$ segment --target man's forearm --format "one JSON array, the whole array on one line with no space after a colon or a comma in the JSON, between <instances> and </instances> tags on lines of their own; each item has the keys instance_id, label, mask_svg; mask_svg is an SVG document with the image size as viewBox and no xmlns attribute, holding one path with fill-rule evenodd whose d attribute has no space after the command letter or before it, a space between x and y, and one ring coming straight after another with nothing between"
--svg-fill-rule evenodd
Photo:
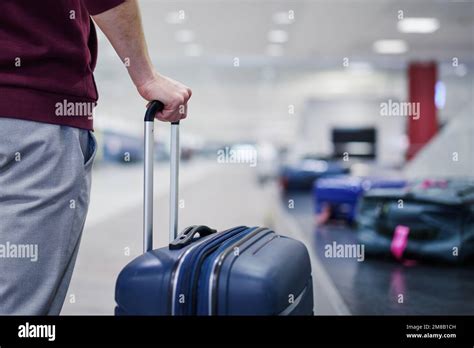
<instances>
[{"instance_id":1,"label":"man's forearm","mask_svg":"<svg viewBox=\"0 0 474 348\"><path fill-rule=\"evenodd\" d=\"M140 95L147 101L158 100L164 104L164 109L155 116L160 120L174 122L187 117L187 105L192 93L190 88L179 82L162 75L155 71L150 59L143 31L139 8L137 0L127 0L122 4L98 15L92 17L107 37L122 60L126 65L129 73Z\"/></svg>"},{"instance_id":2,"label":"man's forearm","mask_svg":"<svg viewBox=\"0 0 474 348\"><path fill-rule=\"evenodd\" d=\"M150 59L143 31L140 12L137 0L127 0L122 4L108 11L102 13L93 17L94 20L107 37L126 66L130 76L137 87L144 86L154 75L154 69Z\"/></svg>"}]
</instances>

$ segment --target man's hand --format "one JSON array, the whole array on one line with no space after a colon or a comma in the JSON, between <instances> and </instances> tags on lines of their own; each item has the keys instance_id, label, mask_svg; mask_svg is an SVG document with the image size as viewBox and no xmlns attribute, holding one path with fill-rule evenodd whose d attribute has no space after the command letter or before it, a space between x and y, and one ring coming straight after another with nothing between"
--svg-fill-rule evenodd
<instances>
[{"instance_id":1,"label":"man's hand","mask_svg":"<svg viewBox=\"0 0 474 348\"><path fill-rule=\"evenodd\" d=\"M174 122L187 117L187 103L191 95L191 90L183 84L161 75L156 72L150 59L143 32L139 8L136 0L126 0L124 3L103 13L93 16L94 20L108 38L111 43L122 60L130 63L127 67L130 76L142 97L148 101L157 100L161 101L165 106L164 110L155 116L160 120L170 122Z\"/></svg>"},{"instance_id":2,"label":"man's hand","mask_svg":"<svg viewBox=\"0 0 474 348\"><path fill-rule=\"evenodd\" d=\"M192 92L190 88L170 78L155 73L152 79L151 79L142 85L137 87L138 91L143 98L149 101L158 100L162 102L165 106L162 112L159 112L155 117L162 121L174 122L187 117L187 103L192 94Z\"/></svg>"}]
</instances>

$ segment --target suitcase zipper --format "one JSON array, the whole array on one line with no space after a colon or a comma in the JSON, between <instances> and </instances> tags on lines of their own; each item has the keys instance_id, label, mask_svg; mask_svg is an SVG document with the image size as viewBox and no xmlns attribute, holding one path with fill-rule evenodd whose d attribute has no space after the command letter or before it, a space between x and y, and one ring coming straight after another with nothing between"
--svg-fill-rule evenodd
<instances>
[{"instance_id":1,"label":"suitcase zipper","mask_svg":"<svg viewBox=\"0 0 474 348\"><path fill-rule=\"evenodd\" d=\"M175 266L171 275L172 282L171 280L170 284L172 297L171 300L171 315L175 315L176 310L175 306L177 295L177 288L178 280L181 270L182 265L184 260L189 254L190 252L200 245L207 241L209 239L204 239L204 240L192 246L187 250L179 257L178 261Z\"/></svg>"},{"instance_id":2,"label":"suitcase zipper","mask_svg":"<svg viewBox=\"0 0 474 348\"><path fill-rule=\"evenodd\" d=\"M241 232L247 228L244 226L238 226L240 227L230 229L214 235L210 235L213 237L202 239L204 240L200 241L193 245L180 256L176 265L172 273L171 278L172 280L170 285L172 297L171 306L171 315L176 315L176 302L178 294L177 293L178 289L177 289L179 277L182 271L182 266L185 260L190 254L195 249L200 246L206 243L222 237L226 234L237 229L243 229Z\"/></svg>"},{"instance_id":3,"label":"suitcase zipper","mask_svg":"<svg viewBox=\"0 0 474 348\"><path fill-rule=\"evenodd\" d=\"M188 314L197 315L198 295L198 286L201 275L202 268L203 264L207 259L210 255L220 248L224 244L230 241L232 245L240 240L257 229L258 228L253 227L251 228L247 228L238 232L227 239L209 249L204 252L196 263L195 269L196 271L192 280L191 279L189 290L191 294L191 301L190 299L191 306ZM237 239L235 242L231 239ZM244 237L240 236L244 233Z\"/></svg>"}]
</instances>

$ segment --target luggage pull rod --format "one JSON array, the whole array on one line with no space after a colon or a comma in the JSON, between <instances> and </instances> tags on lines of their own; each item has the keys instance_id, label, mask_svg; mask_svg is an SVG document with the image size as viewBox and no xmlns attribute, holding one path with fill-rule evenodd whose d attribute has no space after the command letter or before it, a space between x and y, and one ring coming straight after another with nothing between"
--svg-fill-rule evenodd
<instances>
[{"instance_id":1,"label":"luggage pull rod","mask_svg":"<svg viewBox=\"0 0 474 348\"><path fill-rule=\"evenodd\" d=\"M144 198L143 225L143 247L144 253L153 249L153 198L154 158L154 120L156 113L163 110L164 104L159 101L154 101L149 104L144 119ZM173 242L177 235L178 223L178 195L179 173L180 150L179 141L179 121L171 123L170 158L170 190L169 241Z\"/></svg>"}]
</instances>

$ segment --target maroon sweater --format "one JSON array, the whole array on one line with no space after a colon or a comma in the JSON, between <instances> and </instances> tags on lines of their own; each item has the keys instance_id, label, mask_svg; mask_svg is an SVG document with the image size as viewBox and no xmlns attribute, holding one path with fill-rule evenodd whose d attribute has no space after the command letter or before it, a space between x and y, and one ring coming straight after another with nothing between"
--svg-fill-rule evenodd
<instances>
[{"instance_id":1,"label":"maroon sweater","mask_svg":"<svg viewBox=\"0 0 474 348\"><path fill-rule=\"evenodd\" d=\"M97 43L96 32L90 16L106 11L124 2L126 0L0 0L0 117L15 118L88 129L92 129L93 125L91 114L98 97L93 75L97 54Z\"/></svg>"}]
</instances>

